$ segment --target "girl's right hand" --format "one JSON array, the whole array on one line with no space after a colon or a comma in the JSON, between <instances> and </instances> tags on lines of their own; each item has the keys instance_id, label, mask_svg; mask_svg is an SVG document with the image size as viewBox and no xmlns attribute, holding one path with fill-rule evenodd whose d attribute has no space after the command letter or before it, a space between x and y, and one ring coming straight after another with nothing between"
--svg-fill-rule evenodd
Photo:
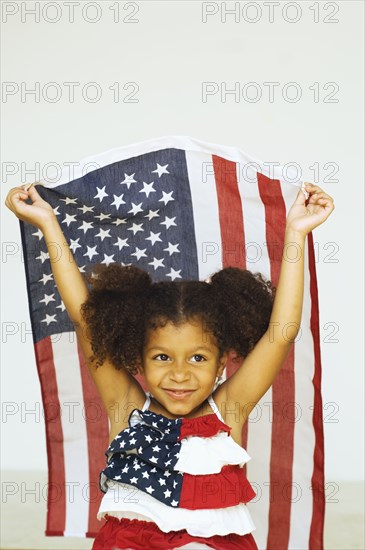
<instances>
[{"instance_id":1,"label":"girl's right hand","mask_svg":"<svg viewBox=\"0 0 365 550\"><path fill-rule=\"evenodd\" d=\"M31 224L42 230L42 228L52 219L56 217L52 206L43 199L41 197L33 184L27 191L26 188L30 184L25 184L21 186L12 188L8 193L5 201L5 205L21 220ZM33 203L31 204L24 203L29 197Z\"/></svg>"}]
</instances>

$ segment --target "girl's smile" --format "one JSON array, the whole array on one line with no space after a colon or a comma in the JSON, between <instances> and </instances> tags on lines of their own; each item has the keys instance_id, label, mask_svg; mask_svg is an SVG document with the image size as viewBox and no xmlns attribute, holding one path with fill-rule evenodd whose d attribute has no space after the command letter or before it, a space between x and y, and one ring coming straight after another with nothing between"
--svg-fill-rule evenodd
<instances>
[{"instance_id":1,"label":"girl's smile","mask_svg":"<svg viewBox=\"0 0 365 550\"><path fill-rule=\"evenodd\" d=\"M195 390L189 391L183 390L177 391L173 391L165 389L166 393L172 397L172 398L177 399L179 400L184 399L192 394Z\"/></svg>"}]
</instances>

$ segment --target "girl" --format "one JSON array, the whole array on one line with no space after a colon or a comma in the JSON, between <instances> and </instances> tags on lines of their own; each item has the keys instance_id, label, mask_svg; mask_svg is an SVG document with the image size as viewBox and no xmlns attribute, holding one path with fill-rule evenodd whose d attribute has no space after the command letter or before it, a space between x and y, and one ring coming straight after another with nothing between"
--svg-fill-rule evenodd
<instances>
[{"instance_id":1,"label":"girl","mask_svg":"<svg viewBox=\"0 0 365 550\"><path fill-rule=\"evenodd\" d=\"M74 325L79 343L110 420L110 444L106 452L107 465L100 475L100 488L105 493L97 516L107 520L94 541L93 550L129 549L134 550L187 548L258 549L251 532L255 529L246 504L256 495L241 468L250 458L241 445L242 428L253 408L273 383L299 331L303 297L304 250L306 235L325 221L334 209L333 199L318 186L307 183L299 192L287 216L284 249L277 289L260 274L237 268L226 268L212 275L210 282L190 281L153 283L149 274L134 266L94 265L92 273L80 273L51 206L41 198L34 186L23 186L10 189L5 202L18 218L39 228L44 235L57 288ZM245 358L234 374L219 384L230 352ZM138 372L143 375L148 389L147 397L134 375ZM289 242L296 246L295 261L286 254Z\"/></svg>"}]
</instances>

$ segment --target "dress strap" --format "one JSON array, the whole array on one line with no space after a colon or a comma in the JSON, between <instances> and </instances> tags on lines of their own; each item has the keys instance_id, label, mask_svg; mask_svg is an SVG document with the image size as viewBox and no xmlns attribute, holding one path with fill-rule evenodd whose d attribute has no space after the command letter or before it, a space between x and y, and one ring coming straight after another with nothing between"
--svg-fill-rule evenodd
<instances>
[{"instance_id":1,"label":"dress strap","mask_svg":"<svg viewBox=\"0 0 365 550\"><path fill-rule=\"evenodd\" d=\"M225 422L225 421L220 413L218 408L215 402L214 402L212 394L211 394L208 399L208 401L215 414L216 414L220 421L221 420L224 424Z\"/></svg>"},{"instance_id":2,"label":"dress strap","mask_svg":"<svg viewBox=\"0 0 365 550\"><path fill-rule=\"evenodd\" d=\"M142 411L148 410L148 409L150 405L151 400L151 396L150 392L147 392L146 395L146 400L143 406Z\"/></svg>"}]
</instances>

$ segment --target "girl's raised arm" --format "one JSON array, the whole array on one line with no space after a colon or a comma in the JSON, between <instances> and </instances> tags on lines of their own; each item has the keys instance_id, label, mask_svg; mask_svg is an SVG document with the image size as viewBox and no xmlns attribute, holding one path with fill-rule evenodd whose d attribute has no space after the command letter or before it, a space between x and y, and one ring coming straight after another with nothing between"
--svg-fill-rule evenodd
<instances>
[{"instance_id":1,"label":"girl's raised arm","mask_svg":"<svg viewBox=\"0 0 365 550\"><path fill-rule=\"evenodd\" d=\"M41 198L33 184L28 190L26 185L14 188L9 191L5 201L6 206L20 219L35 226L41 230L44 236L56 285L69 316L75 327L77 338L90 371L112 423L115 421L115 405L125 407L128 401L144 401L144 393L139 383L126 369L118 370L106 359L99 369L89 362L89 357L93 354L90 340L87 334L87 327L84 322L80 311L82 303L88 298L88 288L81 274L51 205ZM25 202L28 198L32 200L32 205ZM116 423L121 422L121 417Z\"/></svg>"},{"instance_id":2,"label":"girl's raised arm","mask_svg":"<svg viewBox=\"0 0 365 550\"><path fill-rule=\"evenodd\" d=\"M300 329L303 300L305 243L307 234L325 221L334 209L333 198L316 185L306 183L306 191L310 196L307 206L304 191L299 190L297 197L287 216L286 225L284 248L278 284L268 329L256 344L233 375L221 385L221 392L225 391L225 399L230 411L239 402L242 406L243 413L239 421L243 425L252 409L274 382ZM288 252L289 247L295 247L296 257L291 257L292 251Z\"/></svg>"},{"instance_id":3,"label":"girl's raised arm","mask_svg":"<svg viewBox=\"0 0 365 550\"><path fill-rule=\"evenodd\" d=\"M81 323L80 306L88 297L88 289L76 263L51 205L41 198L34 185L27 190L27 185L11 189L8 194L5 203L15 214L18 218L35 226L42 231L47 247L52 270L57 287L71 321L75 323ZM32 204L24 203L27 198L32 199Z\"/></svg>"}]
</instances>

